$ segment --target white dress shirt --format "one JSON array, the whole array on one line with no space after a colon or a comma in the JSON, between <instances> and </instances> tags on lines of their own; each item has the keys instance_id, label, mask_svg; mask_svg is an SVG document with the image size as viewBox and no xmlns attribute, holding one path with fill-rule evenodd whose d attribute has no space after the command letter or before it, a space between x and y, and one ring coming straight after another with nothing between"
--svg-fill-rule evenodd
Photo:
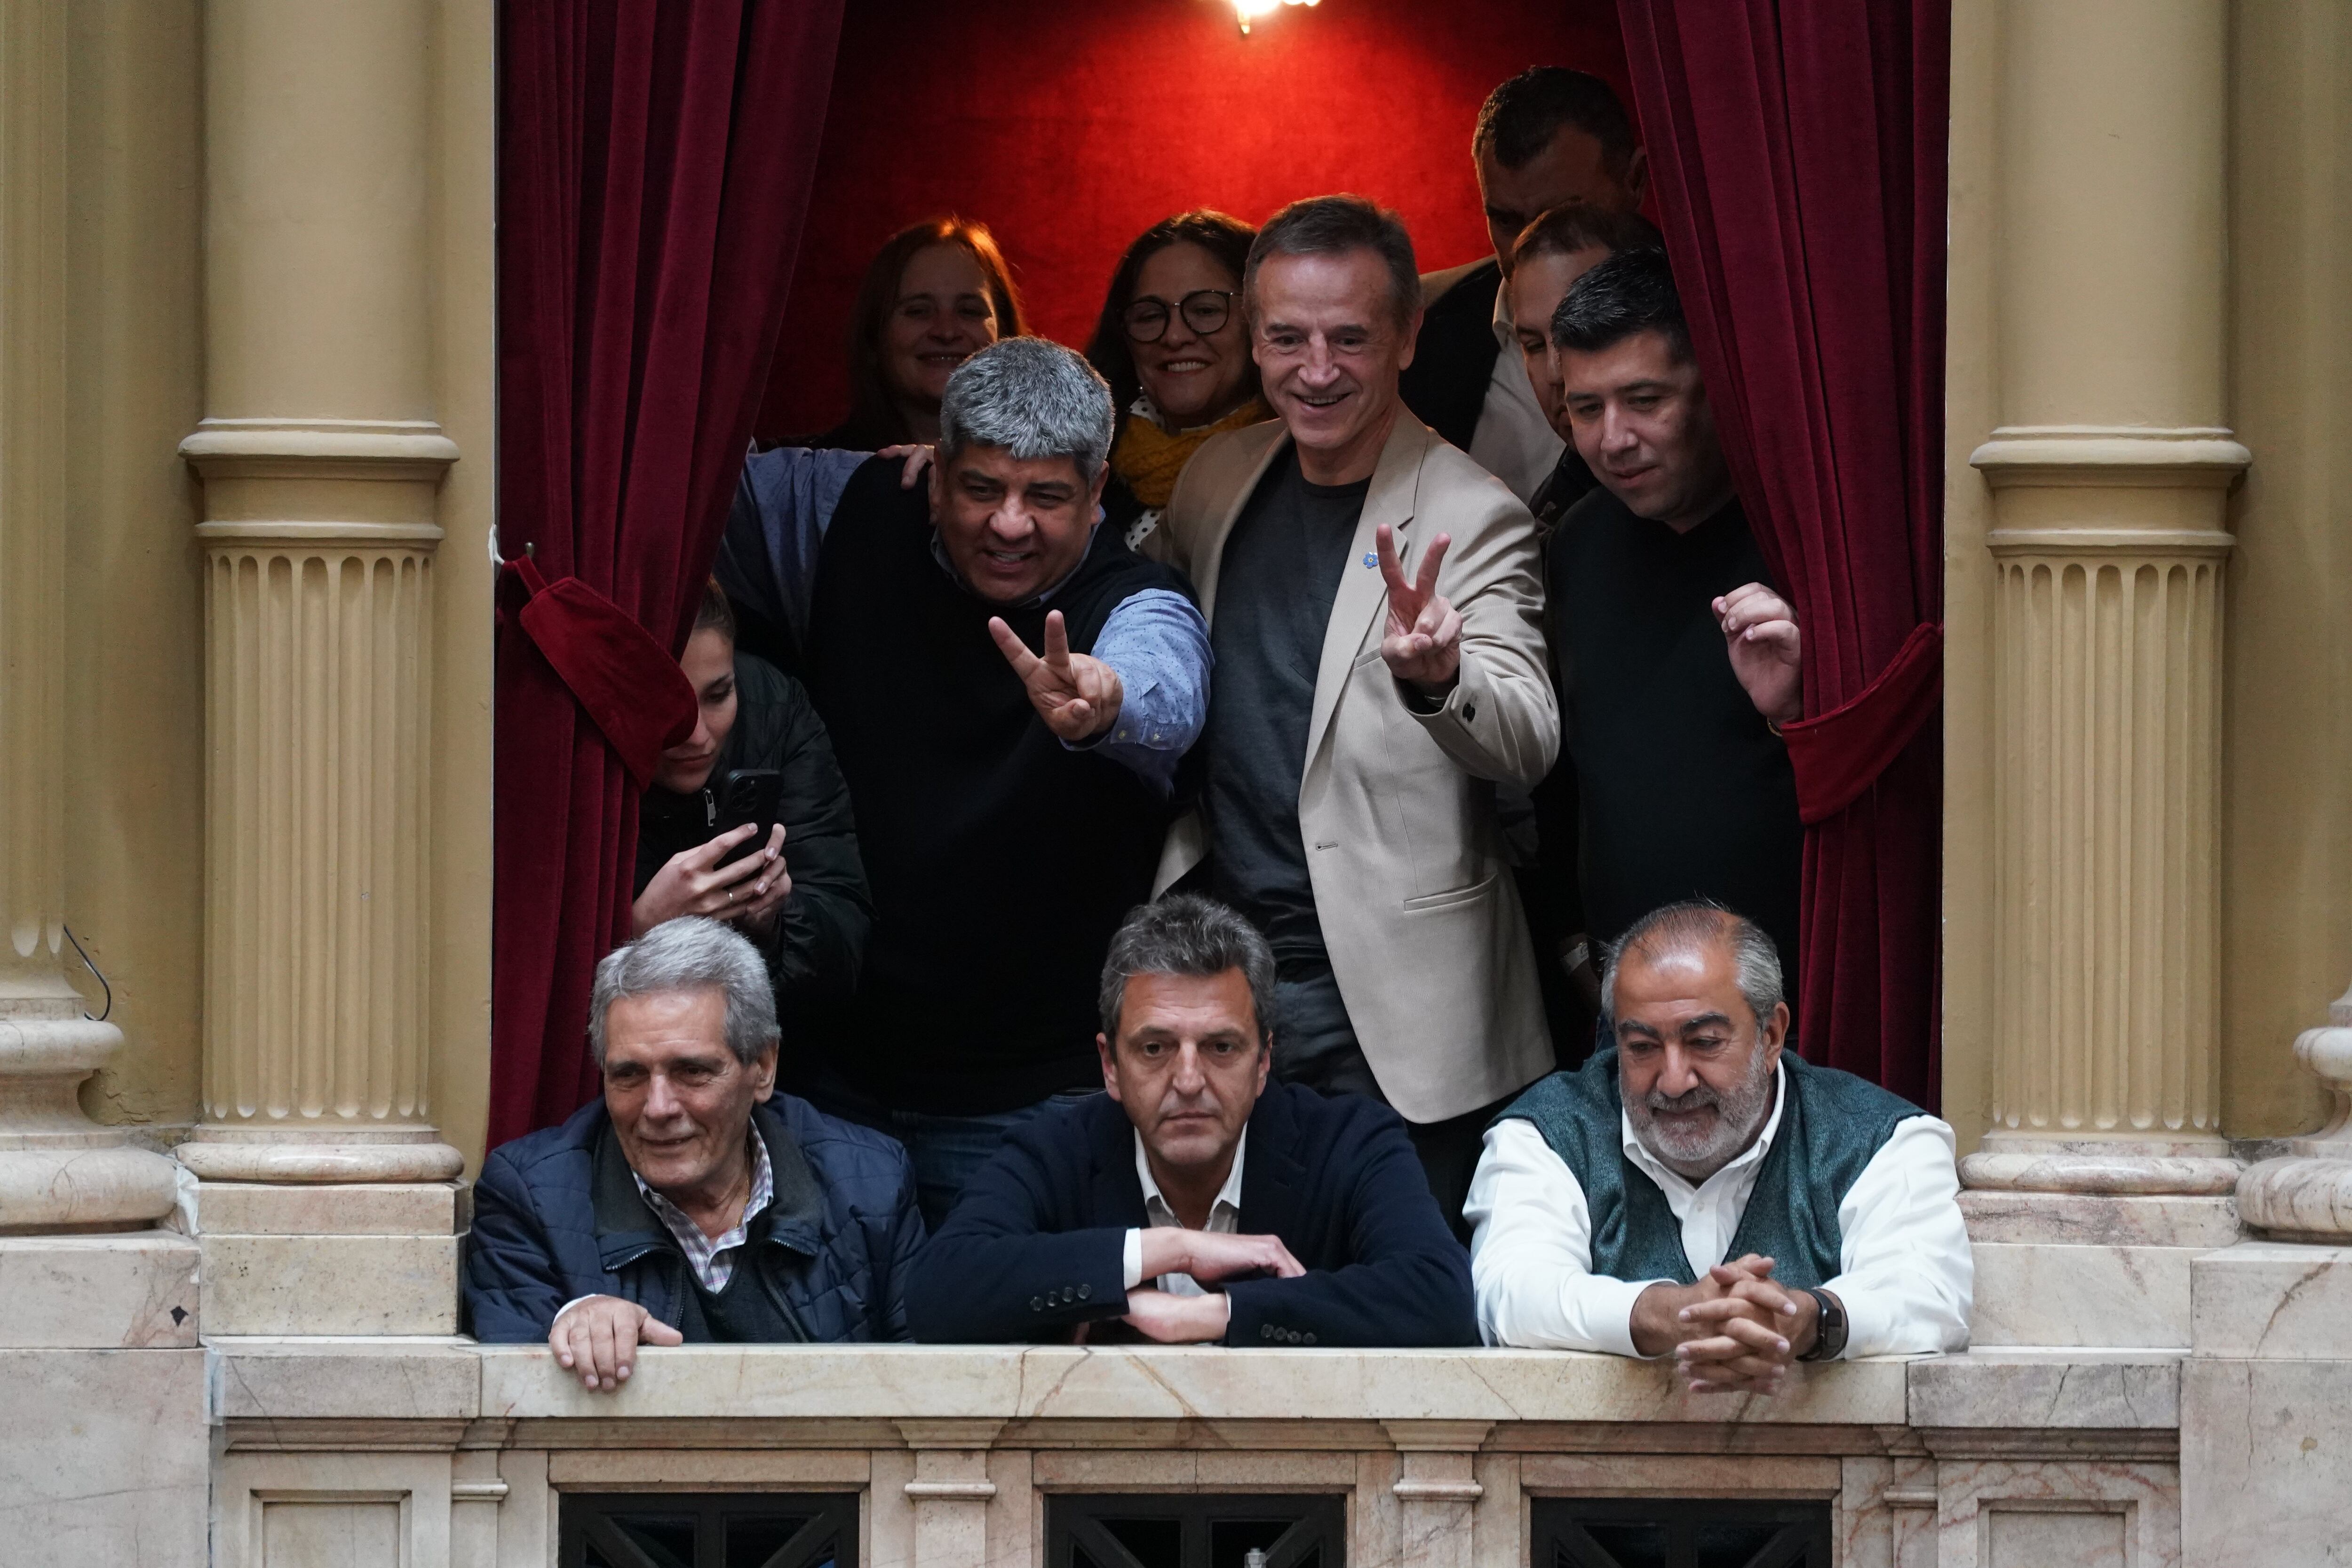
<instances>
[{"instance_id":1,"label":"white dress shirt","mask_svg":"<svg viewBox=\"0 0 2352 1568\"><path fill-rule=\"evenodd\" d=\"M1505 286L1498 287L1491 325L1500 346L1468 455L1498 479L1524 503L1529 501L1558 463L1566 445L1545 416L1528 375Z\"/></svg>"},{"instance_id":2,"label":"white dress shirt","mask_svg":"<svg viewBox=\"0 0 2352 1568\"><path fill-rule=\"evenodd\" d=\"M1211 1233L1237 1234L1246 1141L1246 1127L1234 1148L1232 1168L1213 1203L1206 1228ZM1152 1173L1143 1142L1139 1132L1133 1136L1137 1171L1145 1199L1148 1226L1151 1228L1181 1228L1181 1223L1171 1210ZM1133 1290L1142 1284L1142 1230L1131 1227L1126 1234L1123 1257L1125 1289ZM1173 1295L1202 1295L1207 1292L1190 1275L1171 1272L1158 1278L1157 1287Z\"/></svg>"},{"instance_id":3,"label":"white dress shirt","mask_svg":"<svg viewBox=\"0 0 2352 1568\"><path fill-rule=\"evenodd\" d=\"M1624 1280L1591 1273L1590 1213L1580 1184L1531 1121L1515 1117L1490 1127L1464 1213L1473 1226L1472 1271L1482 1334L1488 1343L1635 1354L1631 1321L1634 1300L1657 1279ZM1972 1255L1958 1204L1954 1135L1947 1122L1925 1114L1900 1121L1840 1203L1841 1272L1820 1287L1837 1297L1848 1318L1847 1357L1964 1349L1972 1297ZM1704 1183L1694 1184L1662 1164L1639 1141L1621 1110L1621 1141L1628 1160L1659 1186L1681 1228L1684 1250L1695 1277L1725 1259L1780 1123L1788 1079L1785 1068L1778 1073L1773 1110L1754 1143Z\"/></svg>"}]
</instances>

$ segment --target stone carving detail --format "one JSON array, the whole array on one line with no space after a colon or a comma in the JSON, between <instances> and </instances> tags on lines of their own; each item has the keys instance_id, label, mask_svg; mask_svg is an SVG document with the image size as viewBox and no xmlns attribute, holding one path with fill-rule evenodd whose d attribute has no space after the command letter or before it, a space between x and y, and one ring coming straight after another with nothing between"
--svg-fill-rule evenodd
<instances>
[{"instance_id":1,"label":"stone carving detail","mask_svg":"<svg viewBox=\"0 0 2352 1568\"><path fill-rule=\"evenodd\" d=\"M2294 1044L2296 1057L2328 1085L2333 1100L2332 1118L2318 1132L2289 1142L2289 1154L2261 1162L2247 1170L2236 1187L2242 1218L2278 1239L2341 1243L2352 1238L2352 989L2331 1004L2329 1025L2304 1032Z\"/></svg>"}]
</instances>

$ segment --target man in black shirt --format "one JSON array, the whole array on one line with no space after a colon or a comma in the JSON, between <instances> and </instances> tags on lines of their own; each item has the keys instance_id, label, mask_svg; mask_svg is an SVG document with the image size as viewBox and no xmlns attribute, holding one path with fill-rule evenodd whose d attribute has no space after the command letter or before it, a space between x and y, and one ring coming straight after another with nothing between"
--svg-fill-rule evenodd
<instances>
[{"instance_id":1,"label":"man in black shirt","mask_svg":"<svg viewBox=\"0 0 2352 1568\"><path fill-rule=\"evenodd\" d=\"M1570 511L1549 544L1549 612L1560 685L1565 760L1573 764L1580 804L1582 900L1592 937L1612 941L1650 909L1695 897L1713 898L1755 921L1786 954L1797 952L1801 833L1791 769L1777 727L1801 716L1801 635L1792 610L1775 589L1734 490L1665 255L1643 248L1621 253L1586 271L1560 305L1551 325L1573 442L1601 486Z\"/></svg>"},{"instance_id":2,"label":"man in black shirt","mask_svg":"<svg viewBox=\"0 0 2352 1568\"><path fill-rule=\"evenodd\" d=\"M1422 276L1424 314L1399 389L1407 406L1444 438L1470 455L1529 506L1563 450L1517 353L1517 332L1526 324L1540 331L1548 321L1517 316L1507 281L1513 270L1513 242L1540 214L1570 204L1628 216L1639 210L1647 185L1647 163L1632 119L1608 83L1586 72L1551 66L1531 68L1496 86L1480 109L1473 136L1474 170L1493 253L1470 263Z\"/></svg>"}]
</instances>

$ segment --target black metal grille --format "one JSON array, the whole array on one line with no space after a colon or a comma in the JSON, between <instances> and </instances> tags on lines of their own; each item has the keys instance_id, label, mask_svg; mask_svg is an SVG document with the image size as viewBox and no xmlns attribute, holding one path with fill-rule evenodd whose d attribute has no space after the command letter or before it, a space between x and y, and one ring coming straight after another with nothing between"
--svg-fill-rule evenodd
<instances>
[{"instance_id":1,"label":"black metal grille","mask_svg":"<svg viewBox=\"0 0 2352 1568\"><path fill-rule=\"evenodd\" d=\"M1533 1503L1533 1568L1832 1568L1832 1535L1829 1502L1711 1500L1541 1499Z\"/></svg>"},{"instance_id":2,"label":"black metal grille","mask_svg":"<svg viewBox=\"0 0 2352 1568\"><path fill-rule=\"evenodd\" d=\"M1272 1496L1250 1495L1128 1496L1059 1493L1047 1498L1047 1568L1346 1568L1346 1505L1341 1495Z\"/></svg>"},{"instance_id":3,"label":"black metal grille","mask_svg":"<svg viewBox=\"0 0 2352 1568\"><path fill-rule=\"evenodd\" d=\"M561 1503L559 1559L562 1568L856 1568L858 1500L856 1494L634 1494L566 1493Z\"/></svg>"}]
</instances>

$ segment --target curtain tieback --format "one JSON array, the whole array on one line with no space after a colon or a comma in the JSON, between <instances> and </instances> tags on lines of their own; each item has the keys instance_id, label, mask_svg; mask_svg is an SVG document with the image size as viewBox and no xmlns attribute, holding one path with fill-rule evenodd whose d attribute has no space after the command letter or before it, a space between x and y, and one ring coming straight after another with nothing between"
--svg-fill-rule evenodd
<instances>
[{"instance_id":1,"label":"curtain tieback","mask_svg":"<svg viewBox=\"0 0 2352 1568\"><path fill-rule=\"evenodd\" d=\"M1941 700L1941 625L1925 622L1913 630L1886 667L1850 700L1822 714L1792 721L1780 728L1793 772L1801 820L1810 827L1840 815L1868 789L1911 740Z\"/></svg>"},{"instance_id":2,"label":"curtain tieback","mask_svg":"<svg viewBox=\"0 0 2352 1568\"><path fill-rule=\"evenodd\" d=\"M674 658L614 602L574 576L547 582L530 557L504 562L504 570L519 576L527 597L519 613L520 625L599 730L640 791L650 784L663 752L692 735L698 717L698 695Z\"/></svg>"}]
</instances>

